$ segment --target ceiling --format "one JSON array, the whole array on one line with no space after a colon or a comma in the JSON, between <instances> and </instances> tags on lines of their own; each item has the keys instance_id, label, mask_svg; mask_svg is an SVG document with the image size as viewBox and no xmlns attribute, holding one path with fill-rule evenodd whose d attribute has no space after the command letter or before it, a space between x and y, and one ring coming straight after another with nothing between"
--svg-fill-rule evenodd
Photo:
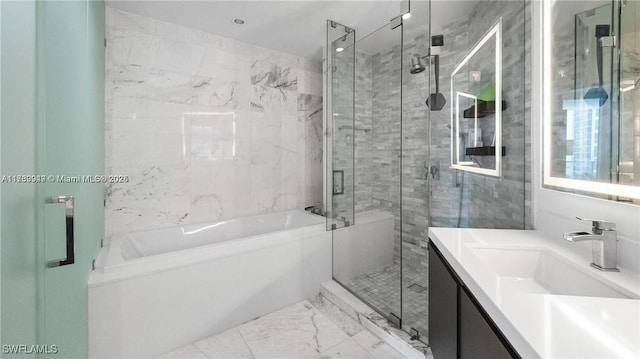
<instances>
[{"instance_id":1,"label":"ceiling","mask_svg":"<svg viewBox=\"0 0 640 359\"><path fill-rule=\"evenodd\" d=\"M356 29L357 40L388 24L391 19L398 16L408 8L408 0L387 0L365 1L352 0L334 1L300 1L171 1L121 1L107 0L107 6L118 9L231 38L248 43L320 61L326 36L326 20L330 19ZM477 2L442 0L433 2L431 8L434 13L438 12L439 16L434 21L434 26L439 26L469 10L468 4ZM429 2L413 0L411 4L411 26L405 27L413 33L427 32L429 23ZM245 22L244 26L233 24L233 18L242 18ZM389 36L387 41L397 41L397 36ZM380 43L383 48L389 45Z\"/></svg>"}]
</instances>

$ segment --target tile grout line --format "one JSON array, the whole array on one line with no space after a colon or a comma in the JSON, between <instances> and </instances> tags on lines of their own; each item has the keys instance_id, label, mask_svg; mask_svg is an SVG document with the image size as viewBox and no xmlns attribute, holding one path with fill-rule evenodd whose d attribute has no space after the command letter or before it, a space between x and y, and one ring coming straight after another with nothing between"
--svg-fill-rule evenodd
<instances>
[{"instance_id":1,"label":"tile grout line","mask_svg":"<svg viewBox=\"0 0 640 359\"><path fill-rule=\"evenodd\" d=\"M257 358L255 354L249 345L244 335L240 329L241 326L245 324L243 323L237 327L238 332L240 335L243 341L254 359L258 359Z\"/></svg>"},{"instance_id":2,"label":"tile grout line","mask_svg":"<svg viewBox=\"0 0 640 359\"><path fill-rule=\"evenodd\" d=\"M362 331L364 332L365 331L377 338L377 343L373 345L375 345L385 344L390 348L395 351L399 354L404 358L408 358L404 354L398 351L390 345L385 341L374 334L369 330L365 328L366 329ZM364 349L367 353L371 355L372 358L378 358L377 356L364 346L358 342L354 340L355 343ZM372 345L371 349L375 349ZM362 333L361 331L358 335Z\"/></svg>"},{"instance_id":3,"label":"tile grout line","mask_svg":"<svg viewBox=\"0 0 640 359\"><path fill-rule=\"evenodd\" d=\"M340 328L339 324L330 317L322 313L320 309L310 301L309 302L315 311L323 315L337 327L341 332L347 336L347 338L333 345L320 353L321 356L340 345L341 345L350 340L357 346L363 350L373 358L377 357L370 351L365 347L359 343L353 338L365 332L375 336L376 335L370 332L365 326L361 326L361 330L356 333L351 335ZM320 294L321 300L329 303L322 303L326 306L332 305L336 307L340 314L350 318L352 318L338 306L332 302L324 296ZM376 336L376 338L381 342L384 343L384 341ZM355 321L361 325L359 321L357 320Z\"/></svg>"},{"instance_id":4,"label":"tile grout line","mask_svg":"<svg viewBox=\"0 0 640 359\"><path fill-rule=\"evenodd\" d=\"M356 335L360 333L364 330L367 330L360 323L358 320L353 318L341 308L332 302L327 298L321 294L317 294L319 295L323 303L322 304L327 307L327 310L329 310L328 307L331 306L335 307L338 311L340 315L349 318L359 325L363 329L352 335L342 329L337 321L334 321L332 317L325 315L329 320L333 323L344 333L351 338ZM321 309L312 303L310 302L313 307L319 312L322 313Z\"/></svg>"},{"instance_id":5,"label":"tile grout line","mask_svg":"<svg viewBox=\"0 0 640 359\"><path fill-rule=\"evenodd\" d=\"M196 348L197 351L201 353L206 357L210 359L214 359L212 358L208 355L209 354L203 352L199 347L195 345L195 343L191 344L194 348Z\"/></svg>"},{"instance_id":6,"label":"tile grout line","mask_svg":"<svg viewBox=\"0 0 640 359\"><path fill-rule=\"evenodd\" d=\"M351 339L353 338L351 337L347 337L347 338L333 345L322 352L318 354L322 357L324 354L338 346L346 342ZM357 342L356 344L358 344Z\"/></svg>"}]
</instances>

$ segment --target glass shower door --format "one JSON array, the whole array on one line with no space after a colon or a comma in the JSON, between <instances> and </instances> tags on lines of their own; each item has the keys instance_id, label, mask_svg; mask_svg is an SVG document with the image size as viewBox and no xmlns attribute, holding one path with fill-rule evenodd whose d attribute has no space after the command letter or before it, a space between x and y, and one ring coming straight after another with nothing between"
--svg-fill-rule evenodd
<instances>
[{"instance_id":1,"label":"glass shower door","mask_svg":"<svg viewBox=\"0 0 640 359\"><path fill-rule=\"evenodd\" d=\"M333 158L346 158L347 167L353 168L353 177L346 180L353 189L345 186L345 190L350 190L355 225L333 230L333 269L334 279L399 327L401 318L401 246L400 242L401 224L400 218L401 202L401 115L402 21L398 18L339 52L336 46L332 50L340 53L336 58L345 57L347 65L355 69L355 73L348 72L334 80L347 82L343 96L333 96L334 102L329 111L339 119L343 108L351 111L347 122L333 122L334 143L344 141L344 146L333 146ZM341 74L339 65L333 74ZM349 106L341 106L340 100ZM348 51L349 58L342 55Z\"/></svg>"},{"instance_id":2,"label":"glass shower door","mask_svg":"<svg viewBox=\"0 0 640 359\"><path fill-rule=\"evenodd\" d=\"M442 163L438 160L432 160L430 146L431 112L424 102L433 88L430 88L434 67L429 58L430 50L430 6L426 3L412 3L411 9L412 17L404 23L402 86L402 259L402 329L413 337L426 343L428 339L428 258L427 246L429 223L429 181L437 181ZM415 56L419 57L424 70L420 72L410 65L415 62Z\"/></svg>"},{"instance_id":3,"label":"glass shower door","mask_svg":"<svg viewBox=\"0 0 640 359\"><path fill-rule=\"evenodd\" d=\"M326 81L325 108L331 108L326 114L327 137L325 135L326 167L325 182L327 229L332 230L349 226L354 224L354 131L355 109L354 98L355 88L355 30L328 19L327 23L326 62Z\"/></svg>"},{"instance_id":4,"label":"glass shower door","mask_svg":"<svg viewBox=\"0 0 640 359\"><path fill-rule=\"evenodd\" d=\"M3 20L13 17L10 21L2 22L3 41L12 35L21 40L2 42L2 175L33 176L28 180L2 182L2 347L18 357L42 357L54 355L61 358L88 358L88 323L87 302L88 280L103 232L103 196L104 148L104 3L100 1L26 1L19 4L1 4ZM20 96L9 93L21 89ZM4 76L15 71L19 76Z\"/></svg>"},{"instance_id":5,"label":"glass shower door","mask_svg":"<svg viewBox=\"0 0 640 359\"><path fill-rule=\"evenodd\" d=\"M43 342L57 345L59 356L67 358L82 358L87 356L88 324L87 286L93 260L97 254L103 233L103 198L104 190L103 177L97 177L104 173L104 3L99 1L63 2L48 2L38 2L37 34L38 50L38 112L37 125L39 129L37 164L40 174L48 176L48 180L40 186L38 209L42 212L43 263L39 263L43 271Z\"/></svg>"}]
</instances>

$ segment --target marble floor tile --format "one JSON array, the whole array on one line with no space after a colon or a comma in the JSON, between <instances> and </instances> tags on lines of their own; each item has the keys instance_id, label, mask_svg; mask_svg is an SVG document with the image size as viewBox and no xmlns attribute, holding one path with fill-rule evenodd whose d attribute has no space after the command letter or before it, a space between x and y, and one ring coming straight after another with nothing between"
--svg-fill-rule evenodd
<instances>
[{"instance_id":1,"label":"marble floor tile","mask_svg":"<svg viewBox=\"0 0 640 359\"><path fill-rule=\"evenodd\" d=\"M306 300L269 314L240 326L239 330L256 358L293 358L298 359L313 358L350 337Z\"/></svg>"},{"instance_id":2,"label":"marble floor tile","mask_svg":"<svg viewBox=\"0 0 640 359\"><path fill-rule=\"evenodd\" d=\"M366 350L373 358L380 359L402 359L406 357L401 354L394 349L388 344L367 330L364 330L351 338Z\"/></svg>"},{"instance_id":3,"label":"marble floor tile","mask_svg":"<svg viewBox=\"0 0 640 359\"><path fill-rule=\"evenodd\" d=\"M226 331L207 338L194 343L195 347L196 347L210 358L241 359L251 359L255 358L241 334L238 328L233 328Z\"/></svg>"},{"instance_id":4,"label":"marble floor tile","mask_svg":"<svg viewBox=\"0 0 640 359\"><path fill-rule=\"evenodd\" d=\"M364 328L359 322L351 317L337 306L319 293L318 295L308 300L317 310L328 318L344 332L350 336L360 333Z\"/></svg>"},{"instance_id":5,"label":"marble floor tile","mask_svg":"<svg viewBox=\"0 0 640 359\"><path fill-rule=\"evenodd\" d=\"M363 359L392 359L405 357L369 331L357 321L353 319L337 306L322 296L316 296L245 323L239 326L217 334L158 357L156 359L277 359L332 359L336 358Z\"/></svg>"},{"instance_id":6,"label":"marble floor tile","mask_svg":"<svg viewBox=\"0 0 640 359\"><path fill-rule=\"evenodd\" d=\"M321 295L326 298L354 319L358 321L364 328L375 336L382 338L395 350L406 357L420 359L430 358L430 348L420 340L411 340L409 334L401 330L394 327L382 316L356 297L335 281L331 280L321 284Z\"/></svg>"},{"instance_id":7,"label":"marble floor tile","mask_svg":"<svg viewBox=\"0 0 640 359\"><path fill-rule=\"evenodd\" d=\"M350 338L335 346L321 354L320 359L337 359L341 358L350 359L371 359L371 353L367 352L364 348L354 341L354 340Z\"/></svg>"},{"instance_id":8,"label":"marble floor tile","mask_svg":"<svg viewBox=\"0 0 640 359\"><path fill-rule=\"evenodd\" d=\"M199 350L195 345L192 344L168 353L155 357L155 359L182 359L186 358L193 359L209 359L209 357Z\"/></svg>"}]
</instances>

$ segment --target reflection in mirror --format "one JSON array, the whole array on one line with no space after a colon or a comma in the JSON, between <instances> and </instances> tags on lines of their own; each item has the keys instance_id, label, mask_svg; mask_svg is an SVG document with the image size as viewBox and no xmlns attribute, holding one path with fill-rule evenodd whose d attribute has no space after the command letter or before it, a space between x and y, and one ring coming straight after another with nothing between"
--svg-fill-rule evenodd
<instances>
[{"instance_id":1,"label":"reflection in mirror","mask_svg":"<svg viewBox=\"0 0 640 359\"><path fill-rule=\"evenodd\" d=\"M625 1L621 10L619 23L620 29L620 79L619 83L620 91L620 102L619 106L620 128L619 161L619 184L640 186L640 1Z\"/></svg>"},{"instance_id":2,"label":"reflection in mirror","mask_svg":"<svg viewBox=\"0 0 640 359\"><path fill-rule=\"evenodd\" d=\"M637 202L640 197L640 109L637 105L639 99L638 84L640 80L640 1L601 1L545 0L544 27L545 74L544 95L544 185L562 190L582 193L620 201Z\"/></svg>"},{"instance_id":3,"label":"reflection in mirror","mask_svg":"<svg viewBox=\"0 0 640 359\"><path fill-rule=\"evenodd\" d=\"M505 152L502 143L501 129L502 125L502 111L506 108L506 104L502 99L502 42L501 38L502 20L499 20L481 39L469 52L455 68L451 75L451 98L455 101L451 113L451 151L452 167L461 170L495 176L501 176L501 159Z\"/></svg>"}]
</instances>

